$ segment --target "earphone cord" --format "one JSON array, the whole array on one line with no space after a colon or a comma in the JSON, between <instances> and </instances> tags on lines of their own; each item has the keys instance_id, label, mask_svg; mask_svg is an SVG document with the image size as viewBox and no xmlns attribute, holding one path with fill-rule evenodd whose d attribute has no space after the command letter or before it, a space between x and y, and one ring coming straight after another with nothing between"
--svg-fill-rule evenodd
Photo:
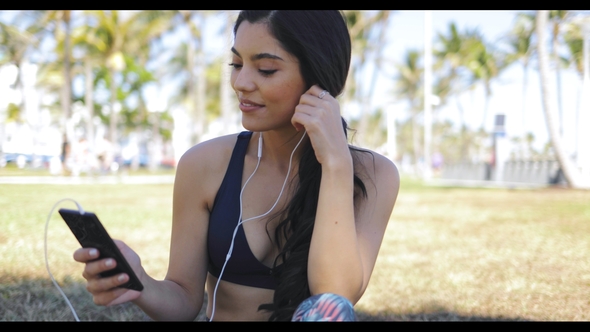
<instances>
[{"instance_id":1,"label":"earphone cord","mask_svg":"<svg viewBox=\"0 0 590 332\"><path fill-rule=\"evenodd\" d=\"M79 203L74 200L69 198L65 198L55 203L50 212L46 220L45 228L44 241L44 245L45 263L47 271L53 283L60 293L66 302L70 309L76 321L78 322L80 321L77 315L75 310L67 297L55 279L49 267L48 258L47 242L48 228L49 221L56 207L62 202L68 200L73 201L76 205L81 214L84 214L84 211Z\"/></svg>"},{"instance_id":2,"label":"earphone cord","mask_svg":"<svg viewBox=\"0 0 590 332\"><path fill-rule=\"evenodd\" d=\"M303 135L291 153L289 161L288 171L279 194L276 200L270 209L265 213L245 220L241 220L242 216L242 195L246 186L257 170L259 166L261 158L260 150L261 148L261 144L259 144L259 152L257 165L252 173L246 181L240 192L240 212L237 225L234 229L230 246L226 258L219 275L213 292L212 313L209 321L213 320L215 312L216 296L217 290L226 266L231 256L233 249L235 238L240 225L246 222L266 216L275 208L279 200L282 195L290 174L291 170L293 155L303 140L306 135L306 131L304 131Z\"/></svg>"}]
</instances>

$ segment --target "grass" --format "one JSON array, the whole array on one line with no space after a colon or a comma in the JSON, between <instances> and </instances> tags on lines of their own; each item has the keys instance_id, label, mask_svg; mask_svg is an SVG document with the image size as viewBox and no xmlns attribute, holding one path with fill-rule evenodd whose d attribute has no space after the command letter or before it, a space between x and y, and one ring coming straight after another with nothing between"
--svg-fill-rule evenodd
<instances>
[{"instance_id":1,"label":"grass","mask_svg":"<svg viewBox=\"0 0 590 332\"><path fill-rule=\"evenodd\" d=\"M29 168L31 167L23 168L18 168L14 162L10 162L4 167L0 167L0 176L46 176L51 174L47 168Z\"/></svg>"},{"instance_id":2,"label":"grass","mask_svg":"<svg viewBox=\"0 0 590 332\"><path fill-rule=\"evenodd\" d=\"M386 235L369 288L356 308L377 316L404 320L590 320L590 263L588 259L590 251L590 192L558 189L524 190L446 188L421 188L411 183L406 187L402 186Z\"/></svg>"},{"instance_id":3,"label":"grass","mask_svg":"<svg viewBox=\"0 0 590 332\"><path fill-rule=\"evenodd\" d=\"M168 264L172 195L172 185L19 185L1 184L0 189L0 230L0 320L64 320L73 319L63 300L49 279L44 260L44 229L47 216L55 203L64 198L72 198L79 202L85 209L96 213L112 237L123 239L131 245L144 260L145 269L156 278L163 278ZM73 261L72 254L79 245L55 210L50 220L48 230L48 249L49 267L60 284L64 284L66 293L72 294L74 307L89 313L79 315L82 320L143 320L144 316L135 307L103 308L95 306L82 285L81 265ZM75 208L74 202L66 201L59 204L59 208ZM129 315L120 313L119 309L130 311ZM53 306L60 310L51 310Z\"/></svg>"},{"instance_id":4,"label":"grass","mask_svg":"<svg viewBox=\"0 0 590 332\"><path fill-rule=\"evenodd\" d=\"M47 167L34 168L29 165L21 169L13 162L11 162L4 167L0 167L0 176L49 176L51 175ZM159 167L153 170L146 167L140 167L136 170L132 170L127 166L123 166L118 173L120 175L145 176L146 175L175 175L175 169L166 167ZM91 174L84 172L78 175L82 177L91 177L100 176L99 171L95 170ZM65 171L62 175L67 175Z\"/></svg>"},{"instance_id":5,"label":"grass","mask_svg":"<svg viewBox=\"0 0 590 332\"><path fill-rule=\"evenodd\" d=\"M402 178L402 186L369 287L356 308L360 320L435 321L479 320L588 321L590 315L590 191L555 189L522 190L426 187L417 182ZM27 185L1 184L0 192L0 321L60 321L73 319L65 303L49 279L45 267L43 248L44 224L50 209L58 200L68 197L76 199L84 208L97 214L113 238L123 239L138 252L147 271L156 278L163 278L167 268L170 231L172 188L170 184L154 185ZM95 306L85 288L81 274L81 266L71 259L72 252L79 246L56 211L50 220L48 241L49 263L52 271L75 307L81 320L149 320L142 312L131 304L107 308ZM58 207L75 208L72 202L62 202Z\"/></svg>"}]
</instances>

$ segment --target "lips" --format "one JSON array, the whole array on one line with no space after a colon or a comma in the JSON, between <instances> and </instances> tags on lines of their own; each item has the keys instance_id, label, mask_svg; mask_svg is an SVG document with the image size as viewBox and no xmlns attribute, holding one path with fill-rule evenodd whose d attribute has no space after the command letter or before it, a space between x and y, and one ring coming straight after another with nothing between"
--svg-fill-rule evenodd
<instances>
[{"instance_id":1,"label":"lips","mask_svg":"<svg viewBox=\"0 0 590 332\"><path fill-rule=\"evenodd\" d=\"M256 103L247 99L242 99L241 97L239 107L243 112L248 112L256 110L260 108L264 107L264 105Z\"/></svg>"},{"instance_id":2,"label":"lips","mask_svg":"<svg viewBox=\"0 0 590 332\"><path fill-rule=\"evenodd\" d=\"M240 104L242 104L246 106L264 106L261 104L259 104L247 99L241 98L240 100Z\"/></svg>"}]
</instances>

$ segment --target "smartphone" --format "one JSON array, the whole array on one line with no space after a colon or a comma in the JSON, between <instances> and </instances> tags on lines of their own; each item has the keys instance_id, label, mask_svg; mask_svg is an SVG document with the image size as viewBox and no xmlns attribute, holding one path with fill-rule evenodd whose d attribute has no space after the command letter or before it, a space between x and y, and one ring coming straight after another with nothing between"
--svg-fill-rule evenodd
<instances>
[{"instance_id":1,"label":"smartphone","mask_svg":"<svg viewBox=\"0 0 590 332\"><path fill-rule=\"evenodd\" d=\"M129 277L129 281L119 287L140 291L143 289L143 286L130 266L95 214L91 212L87 212L82 213L76 210L60 209L59 212L66 223L81 245L85 248L97 248L100 256L96 259L111 258L115 259L117 263L115 268L100 274L101 277L107 277L122 273L126 273Z\"/></svg>"}]
</instances>

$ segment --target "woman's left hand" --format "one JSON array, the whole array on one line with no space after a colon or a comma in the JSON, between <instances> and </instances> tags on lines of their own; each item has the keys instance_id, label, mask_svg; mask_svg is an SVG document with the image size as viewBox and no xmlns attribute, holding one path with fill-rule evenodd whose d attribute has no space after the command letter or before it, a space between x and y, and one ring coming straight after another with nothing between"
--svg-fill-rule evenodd
<instances>
[{"instance_id":1,"label":"woman's left hand","mask_svg":"<svg viewBox=\"0 0 590 332\"><path fill-rule=\"evenodd\" d=\"M340 112L340 106L337 100L326 91L325 94L321 93L325 90L314 84L310 89L305 92L301 97L291 121L297 130L305 129L309 136L317 158L318 162L324 166L333 165L341 165L345 162L352 162L345 133L344 132Z\"/></svg>"}]
</instances>

